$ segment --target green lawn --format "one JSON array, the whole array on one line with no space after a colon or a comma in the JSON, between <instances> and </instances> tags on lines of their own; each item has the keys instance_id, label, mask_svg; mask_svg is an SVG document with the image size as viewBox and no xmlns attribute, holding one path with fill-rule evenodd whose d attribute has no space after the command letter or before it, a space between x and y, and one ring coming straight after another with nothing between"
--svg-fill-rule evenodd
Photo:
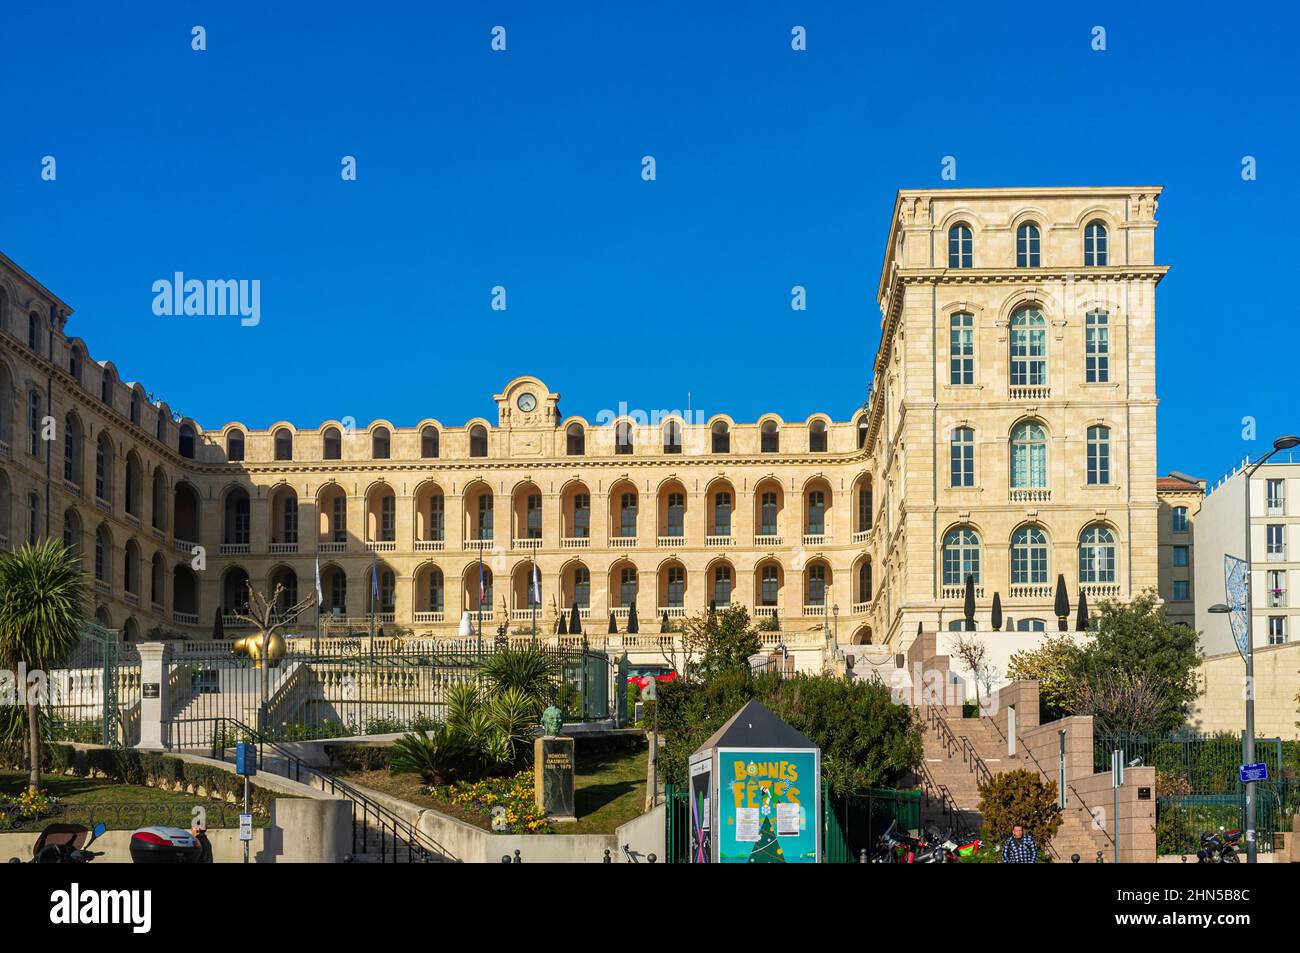
<instances>
[{"instance_id":1,"label":"green lawn","mask_svg":"<svg viewBox=\"0 0 1300 953\"><path fill-rule=\"evenodd\" d=\"M102 821L111 830L133 830L141 826L162 825L189 828L192 808L199 805L206 809L208 825L212 829L237 827L240 806L212 799L140 785L120 784L110 780L63 775L42 775L41 786L58 799L61 806L67 808L62 817L54 816L35 821L23 821L19 830L39 830L48 823L59 821L83 824L88 827ZM27 786L27 772L0 770L0 800L8 801L17 797ZM265 817L255 815L254 824L259 827L268 824Z\"/></svg>"},{"instance_id":2,"label":"green lawn","mask_svg":"<svg viewBox=\"0 0 1300 953\"><path fill-rule=\"evenodd\" d=\"M609 834L644 811L648 750L644 745L637 750L578 754L575 778L575 807L578 819L575 823L554 824L551 832L561 834ZM416 805L433 809L484 829L490 829L490 818L422 792L424 785L416 775L392 774L385 769L369 771L355 770L338 772L340 778L390 795Z\"/></svg>"}]
</instances>

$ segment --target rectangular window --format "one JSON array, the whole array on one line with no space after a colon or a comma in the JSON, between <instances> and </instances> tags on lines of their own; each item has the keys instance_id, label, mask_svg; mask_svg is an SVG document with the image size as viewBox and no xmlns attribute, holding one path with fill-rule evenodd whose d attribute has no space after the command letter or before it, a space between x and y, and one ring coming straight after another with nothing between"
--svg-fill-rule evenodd
<instances>
[{"instance_id":1,"label":"rectangular window","mask_svg":"<svg viewBox=\"0 0 1300 953\"><path fill-rule=\"evenodd\" d=\"M1266 527L1267 551L1267 559L1277 561L1285 561L1286 555L1284 537L1284 525L1271 524Z\"/></svg>"},{"instance_id":2,"label":"rectangular window","mask_svg":"<svg viewBox=\"0 0 1300 953\"><path fill-rule=\"evenodd\" d=\"M284 536L283 543L296 545L298 541L298 500L292 497L285 500L283 532Z\"/></svg>"},{"instance_id":3,"label":"rectangular window","mask_svg":"<svg viewBox=\"0 0 1300 953\"><path fill-rule=\"evenodd\" d=\"M1270 616L1268 622L1269 645L1280 645L1286 643L1287 639L1286 632L1286 616Z\"/></svg>"},{"instance_id":4,"label":"rectangular window","mask_svg":"<svg viewBox=\"0 0 1300 953\"><path fill-rule=\"evenodd\" d=\"M1184 545L1173 546L1173 566L1178 567L1185 567L1189 565L1189 547Z\"/></svg>"},{"instance_id":5,"label":"rectangular window","mask_svg":"<svg viewBox=\"0 0 1300 953\"><path fill-rule=\"evenodd\" d=\"M396 498L392 496L386 496L381 499L380 508L380 541L390 542L395 540L395 520Z\"/></svg>"},{"instance_id":6,"label":"rectangular window","mask_svg":"<svg viewBox=\"0 0 1300 953\"><path fill-rule=\"evenodd\" d=\"M970 385L974 383L974 344L973 315L968 313L952 314L950 321L950 385Z\"/></svg>"},{"instance_id":7,"label":"rectangular window","mask_svg":"<svg viewBox=\"0 0 1300 953\"><path fill-rule=\"evenodd\" d=\"M637 581L636 570L631 567L625 567L621 570L620 579L620 605L628 608L637 596Z\"/></svg>"},{"instance_id":8,"label":"rectangular window","mask_svg":"<svg viewBox=\"0 0 1300 953\"><path fill-rule=\"evenodd\" d=\"M770 565L765 567L762 572L761 597L763 606L770 607L776 607L779 593L778 568Z\"/></svg>"},{"instance_id":9,"label":"rectangular window","mask_svg":"<svg viewBox=\"0 0 1300 953\"><path fill-rule=\"evenodd\" d=\"M590 603L590 578L589 571L584 568L576 568L574 576L574 604L581 608L588 608Z\"/></svg>"},{"instance_id":10,"label":"rectangular window","mask_svg":"<svg viewBox=\"0 0 1300 953\"><path fill-rule=\"evenodd\" d=\"M1274 608L1287 606L1286 581L1286 572L1281 570L1272 570L1267 573L1268 587L1266 595L1268 606Z\"/></svg>"},{"instance_id":11,"label":"rectangular window","mask_svg":"<svg viewBox=\"0 0 1300 953\"><path fill-rule=\"evenodd\" d=\"M441 494L437 494L430 498L430 539L436 541L443 541L445 537L445 518L444 499Z\"/></svg>"},{"instance_id":12,"label":"rectangular window","mask_svg":"<svg viewBox=\"0 0 1300 953\"><path fill-rule=\"evenodd\" d=\"M773 536L778 534L777 523L777 494L773 492L766 492L762 494L761 503L760 535Z\"/></svg>"},{"instance_id":13,"label":"rectangular window","mask_svg":"<svg viewBox=\"0 0 1300 953\"><path fill-rule=\"evenodd\" d=\"M973 431L967 428L959 428L954 434L950 446L950 478L952 488L974 487L974 444Z\"/></svg>"},{"instance_id":14,"label":"rectangular window","mask_svg":"<svg viewBox=\"0 0 1300 953\"><path fill-rule=\"evenodd\" d=\"M714 535L721 536L731 536L731 494L727 492L718 492L715 497L714 530Z\"/></svg>"},{"instance_id":15,"label":"rectangular window","mask_svg":"<svg viewBox=\"0 0 1300 953\"><path fill-rule=\"evenodd\" d=\"M858 532L864 532L870 530L872 525L872 493L868 490L860 490L858 494Z\"/></svg>"},{"instance_id":16,"label":"rectangular window","mask_svg":"<svg viewBox=\"0 0 1300 953\"><path fill-rule=\"evenodd\" d=\"M810 535L820 535L825 533L825 497L823 491L811 491L808 495L808 521L806 533Z\"/></svg>"},{"instance_id":17,"label":"rectangular window","mask_svg":"<svg viewBox=\"0 0 1300 953\"><path fill-rule=\"evenodd\" d=\"M1188 511L1186 507L1175 507L1172 512L1172 532L1183 533L1188 532Z\"/></svg>"},{"instance_id":18,"label":"rectangular window","mask_svg":"<svg viewBox=\"0 0 1300 953\"><path fill-rule=\"evenodd\" d=\"M621 495L620 506L620 537L635 537L637 533L637 495L630 493L626 493Z\"/></svg>"},{"instance_id":19,"label":"rectangular window","mask_svg":"<svg viewBox=\"0 0 1300 953\"><path fill-rule=\"evenodd\" d=\"M1266 507L1268 515L1283 515L1285 511L1284 484L1282 479L1267 479L1266 484Z\"/></svg>"},{"instance_id":20,"label":"rectangular window","mask_svg":"<svg viewBox=\"0 0 1300 953\"><path fill-rule=\"evenodd\" d=\"M494 500L492 496L485 495L479 497L478 504L477 520L478 540L492 540L494 536Z\"/></svg>"},{"instance_id":21,"label":"rectangular window","mask_svg":"<svg viewBox=\"0 0 1300 953\"><path fill-rule=\"evenodd\" d=\"M1109 430L1105 426L1088 427L1087 436L1087 485L1110 485L1110 461Z\"/></svg>"},{"instance_id":22,"label":"rectangular window","mask_svg":"<svg viewBox=\"0 0 1300 953\"><path fill-rule=\"evenodd\" d=\"M684 494L675 492L668 494L667 505L666 535L670 537L684 537L684 513L685 507Z\"/></svg>"},{"instance_id":23,"label":"rectangular window","mask_svg":"<svg viewBox=\"0 0 1300 953\"><path fill-rule=\"evenodd\" d=\"M824 606L826 585L825 576L825 566L815 565L808 568L808 606Z\"/></svg>"},{"instance_id":24,"label":"rectangular window","mask_svg":"<svg viewBox=\"0 0 1300 953\"><path fill-rule=\"evenodd\" d=\"M1109 335L1108 316L1106 312L1095 311L1087 314L1086 319L1085 371L1087 383L1109 383Z\"/></svg>"},{"instance_id":25,"label":"rectangular window","mask_svg":"<svg viewBox=\"0 0 1300 953\"><path fill-rule=\"evenodd\" d=\"M346 508L346 498L341 495L334 497L332 508L333 542L345 542L347 529Z\"/></svg>"},{"instance_id":26,"label":"rectangular window","mask_svg":"<svg viewBox=\"0 0 1300 953\"><path fill-rule=\"evenodd\" d=\"M1186 580L1174 580L1172 587L1172 599L1175 601L1189 601L1190 597L1190 583Z\"/></svg>"},{"instance_id":27,"label":"rectangular window","mask_svg":"<svg viewBox=\"0 0 1300 953\"><path fill-rule=\"evenodd\" d=\"M540 494L530 494L527 499L527 539L542 539L542 498Z\"/></svg>"},{"instance_id":28,"label":"rectangular window","mask_svg":"<svg viewBox=\"0 0 1300 953\"><path fill-rule=\"evenodd\" d=\"M580 493L574 495L573 531L575 538L588 538L590 534L590 494Z\"/></svg>"},{"instance_id":29,"label":"rectangular window","mask_svg":"<svg viewBox=\"0 0 1300 953\"><path fill-rule=\"evenodd\" d=\"M667 606L673 608L682 607L684 603L685 577L685 571L683 567L677 566L668 568L667 575Z\"/></svg>"}]
</instances>

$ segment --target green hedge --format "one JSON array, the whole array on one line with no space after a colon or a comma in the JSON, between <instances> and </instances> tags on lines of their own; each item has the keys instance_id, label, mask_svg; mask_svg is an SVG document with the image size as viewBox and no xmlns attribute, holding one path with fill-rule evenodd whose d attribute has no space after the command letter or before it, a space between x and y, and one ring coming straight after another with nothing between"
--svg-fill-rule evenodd
<instances>
[{"instance_id":1,"label":"green hedge","mask_svg":"<svg viewBox=\"0 0 1300 953\"><path fill-rule=\"evenodd\" d=\"M210 797L221 800L242 799L244 780L232 772L212 765L188 762L170 755L133 749L92 748L79 750L68 744L51 743L43 747L42 768L45 772L60 774L70 773L81 777L102 776L122 784L155 786L169 791L181 786L205 790ZM254 781L251 788L254 813L269 814L270 803L277 795L259 788ZM6 763L6 767L22 770L22 764Z\"/></svg>"}]
</instances>

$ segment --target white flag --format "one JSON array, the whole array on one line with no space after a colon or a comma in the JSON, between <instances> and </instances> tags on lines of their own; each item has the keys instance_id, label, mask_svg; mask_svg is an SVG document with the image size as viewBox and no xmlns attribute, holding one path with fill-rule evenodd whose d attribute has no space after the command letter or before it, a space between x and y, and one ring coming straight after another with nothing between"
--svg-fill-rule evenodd
<instances>
[{"instance_id":1,"label":"white flag","mask_svg":"<svg viewBox=\"0 0 1300 953\"><path fill-rule=\"evenodd\" d=\"M540 587L540 579L536 563L534 561L532 569L533 602L534 606L539 606L541 598Z\"/></svg>"},{"instance_id":2,"label":"white flag","mask_svg":"<svg viewBox=\"0 0 1300 953\"><path fill-rule=\"evenodd\" d=\"M315 583L318 607L323 604L323 596L320 572L319 557L317 555L315 569Z\"/></svg>"}]
</instances>

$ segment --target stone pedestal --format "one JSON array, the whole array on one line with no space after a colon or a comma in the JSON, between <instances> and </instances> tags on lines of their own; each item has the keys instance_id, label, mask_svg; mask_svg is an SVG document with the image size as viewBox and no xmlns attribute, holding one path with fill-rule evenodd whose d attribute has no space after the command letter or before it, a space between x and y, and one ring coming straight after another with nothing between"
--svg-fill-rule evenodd
<instances>
[{"instance_id":1,"label":"stone pedestal","mask_svg":"<svg viewBox=\"0 0 1300 953\"><path fill-rule=\"evenodd\" d=\"M170 711L170 700L168 696L168 670L171 657L171 645L165 641L139 643L138 650L141 661L141 679L142 687L140 721L140 739L137 747L144 750L166 750L170 748L170 739L168 735Z\"/></svg>"},{"instance_id":2,"label":"stone pedestal","mask_svg":"<svg viewBox=\"0 0 1300 953\"><path fill-rule=\"evenodd\" d=\"M576 820L574 796L575 782L575 743L573 738L561 736L545 736L534 739L535 803L543 809L551 820L562 821Z\"/></svg>"}]
</instances>

